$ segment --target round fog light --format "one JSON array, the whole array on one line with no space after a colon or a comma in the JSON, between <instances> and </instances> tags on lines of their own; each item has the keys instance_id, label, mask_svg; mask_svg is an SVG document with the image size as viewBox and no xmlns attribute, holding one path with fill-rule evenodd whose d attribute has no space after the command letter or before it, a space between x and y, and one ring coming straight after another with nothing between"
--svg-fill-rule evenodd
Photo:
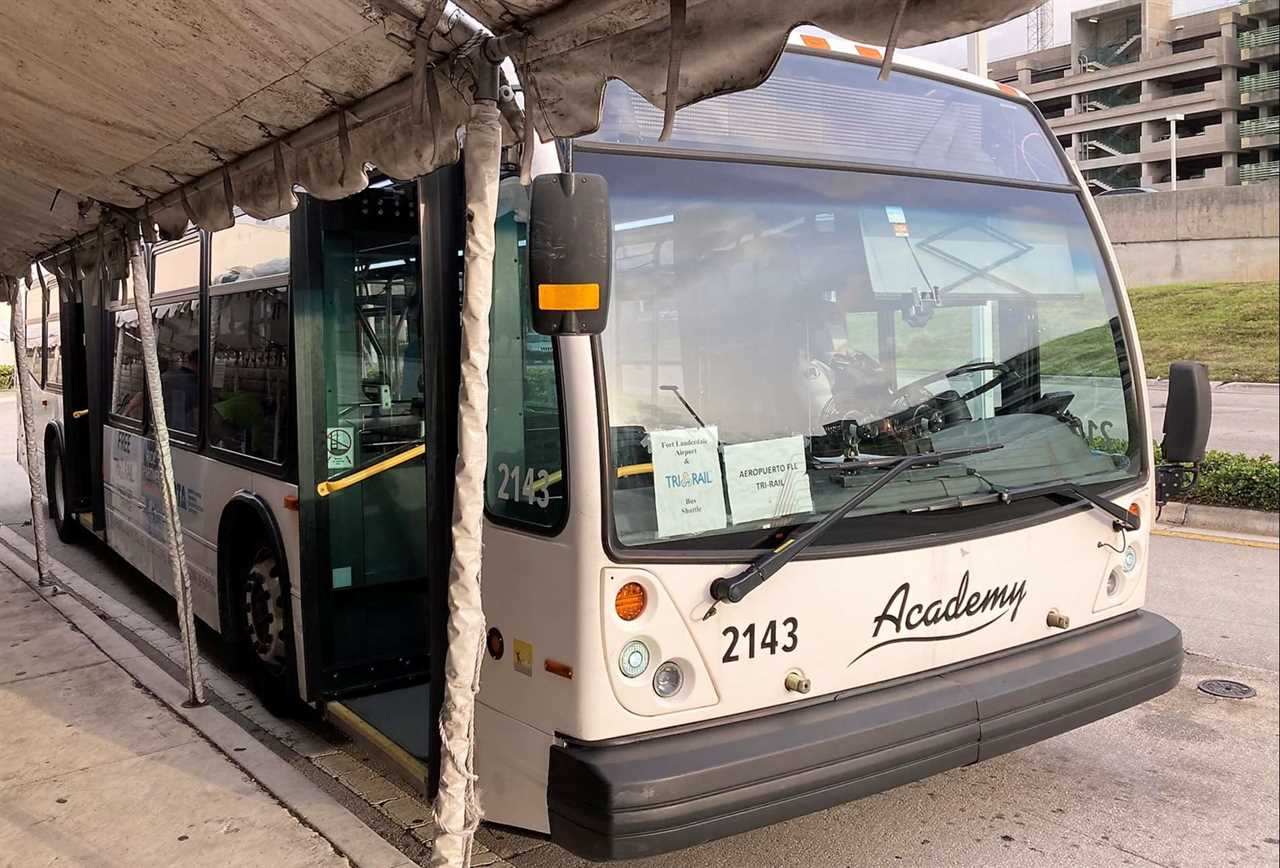
<instances>
[{"instance_id":1,"label":"round fog light","mask_svg":"<svg viewBox=\"0 0 1280 868\"><path fill-rule=\"evenodd\" d=\"M673 661L667 661L660 665L654 675L653 684L655 693L662 698L670 698L679 692L683 683L683 674L678 664Z\"/></svg>"},{"instance_id":2,"label":"round fog light","mask_svg":"<svg viewBox=\"0 0 1280 868\"><path fill-rule=\"evenodd\" d=\"M634 640L627 643L622 649L619 659L619 667L623 675L629 678L636 678L643 674L647 669L650 659L650 651L642 641Z\"/></svg>"},{"instance_id":3,"label":"round fog light","mask_svg":"<svg viewBox=\"0 0 1280 868\"><path fill-rule=\"evenodd\" d=\"M1123 568L1125 572L1131 572L1136 568L1138 561L1138 554L1136 549L1132 546L1128 546L1124 552L1123 557Z\"/></svg>"}]
</instances>

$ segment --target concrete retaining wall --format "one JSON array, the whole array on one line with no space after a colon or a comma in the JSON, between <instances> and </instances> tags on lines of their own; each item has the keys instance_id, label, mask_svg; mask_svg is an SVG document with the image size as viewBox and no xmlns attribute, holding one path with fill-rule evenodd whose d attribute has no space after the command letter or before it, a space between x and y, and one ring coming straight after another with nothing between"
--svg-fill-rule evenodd
<instances>
[{"instance_id":1,"label":"concrete retaining wall","mask_svg":"<svg viewBox=\"0 0 1280 868\"><path fill-rule=\"evenodd\" d=\"M1126 283L1133 286L1188 282L1260 280L1280 280L1280 181L1239 186L1103 197L1096 200L1117 254Z\"/></svg>"}]
</instances>

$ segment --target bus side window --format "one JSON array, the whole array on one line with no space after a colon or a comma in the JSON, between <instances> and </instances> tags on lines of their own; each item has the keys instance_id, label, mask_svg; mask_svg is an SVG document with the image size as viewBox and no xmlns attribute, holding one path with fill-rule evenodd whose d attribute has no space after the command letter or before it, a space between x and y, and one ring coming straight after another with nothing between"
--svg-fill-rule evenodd
<instances>
[{"instance_id":1,"label":"bus side window","mask_svg":"<svg viewBox=\"0 0 1280 868\"><path fill-rule=\"evenodd\" d=\"M54 280L48 279L49 290L44 299L44 340L43 344L44 356L44 385L46 389L61 390L61 344L59 287Z\"/></svg>"},{"instance_id":2,"label":"bus side window","mask_svg":"<svg viewBox=\"0 0 1280 868\"><path fill-rule=\"evenodd\" d=\"M59 325L58 320L50 320L48 324L48 329L46 347L47 358L46 363L46 388L53 387L57 389L61 389L61 357Z\"/></svg>"},{"instance_id":3,"label":"bus side window","mask_svg":"<svg viewBox=\"0 0 1280 868\"><path fill-rule=\"evenodd\" d=\"M145 378L140 339L137 326L137 314L132 308L114 312L112 367L112 390L110 412L114 415L130 419L140 424L142 420L145 395L144 386Z\"/></svg>"},{"instance_id":4,"label":"bus side window","mask_svg":"<svg viewBox=\"0 0 1280 868\"><path fill-rule=\"evenodd\" d=\"M31 377L37 387L43 388L45 381L44 365L45 361L45 339L43 330L46 307L41 287L37 284L26 291L27 349Z\"/></svg>"},{"instance_id":5,"label":"bus side window","mask_svg":"<svg viewBox=\"0 0 1280 868\"><path fill-rule=\"evenodd\" d=\"M217 295L210 298L210 399L209 442L214 446L276 463L282 461L284 439L290 423L289 346L289 315L287 286L282 286Z\"/></svg>"},{"instance_id":6,"label":"bus side window","mask_svg":"<svg viewBox=\"0 0 1280 868\"><path fill-rule=\"evenodd\" d=\"M566 486L563 463L561 406L553 339L533 332L524 288L526 224L516 222L515 209L500 205L497 224L491 331L488 468L486 482L486 510L497 520L553 531L561 527L567 514ZM525 194L517 185L504 184L501 199Z\"/></svg>"},{"instance_id":7,"label":"bus side window","mask_svg":"<svg viewBox=\"0 0 1280 868\"><path fill-rule=\"evenodd\" d=\"M171 431L196 437L199 433L200 366L200 323L199 300L192 299L153 305L152 312L160 370L160 381L167 425Z\"/></svg>"}]
</instances>

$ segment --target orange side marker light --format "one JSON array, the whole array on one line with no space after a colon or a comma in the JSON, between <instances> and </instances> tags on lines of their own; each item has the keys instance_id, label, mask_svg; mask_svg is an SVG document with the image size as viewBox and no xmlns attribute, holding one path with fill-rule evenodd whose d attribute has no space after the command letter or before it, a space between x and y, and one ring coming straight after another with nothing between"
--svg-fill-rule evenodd
<instances>
[{"instance_id":1,"label":"orange side marker light","mask_svg":"<svg viewBox=\"0 0 1280 868\"><path fill-rule=\"evenodd\" d=\"M615 597L615 611L619 618L625 621L633 621L643 613L647 604L647 594L643 586L637 582L628 582L617 590Z\"/></svg>"}]
</instances>

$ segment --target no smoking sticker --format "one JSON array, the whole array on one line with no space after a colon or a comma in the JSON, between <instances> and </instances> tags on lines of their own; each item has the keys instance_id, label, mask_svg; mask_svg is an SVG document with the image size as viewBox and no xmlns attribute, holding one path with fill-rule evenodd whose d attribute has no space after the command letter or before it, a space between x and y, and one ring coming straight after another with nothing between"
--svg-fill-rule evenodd
<instances>
[{"instance_id":1,"label":"no smoking sticker","mask_svg":"<svg viewBox=\"0 0 1280 868\"><path fill-rule=\"evenodd\" d=\"M337 470L352 469L354 465L354 444L353 429L348 426L327 427L326 436L327 466L330 471Z\"/></svg>"}]
</instances>

